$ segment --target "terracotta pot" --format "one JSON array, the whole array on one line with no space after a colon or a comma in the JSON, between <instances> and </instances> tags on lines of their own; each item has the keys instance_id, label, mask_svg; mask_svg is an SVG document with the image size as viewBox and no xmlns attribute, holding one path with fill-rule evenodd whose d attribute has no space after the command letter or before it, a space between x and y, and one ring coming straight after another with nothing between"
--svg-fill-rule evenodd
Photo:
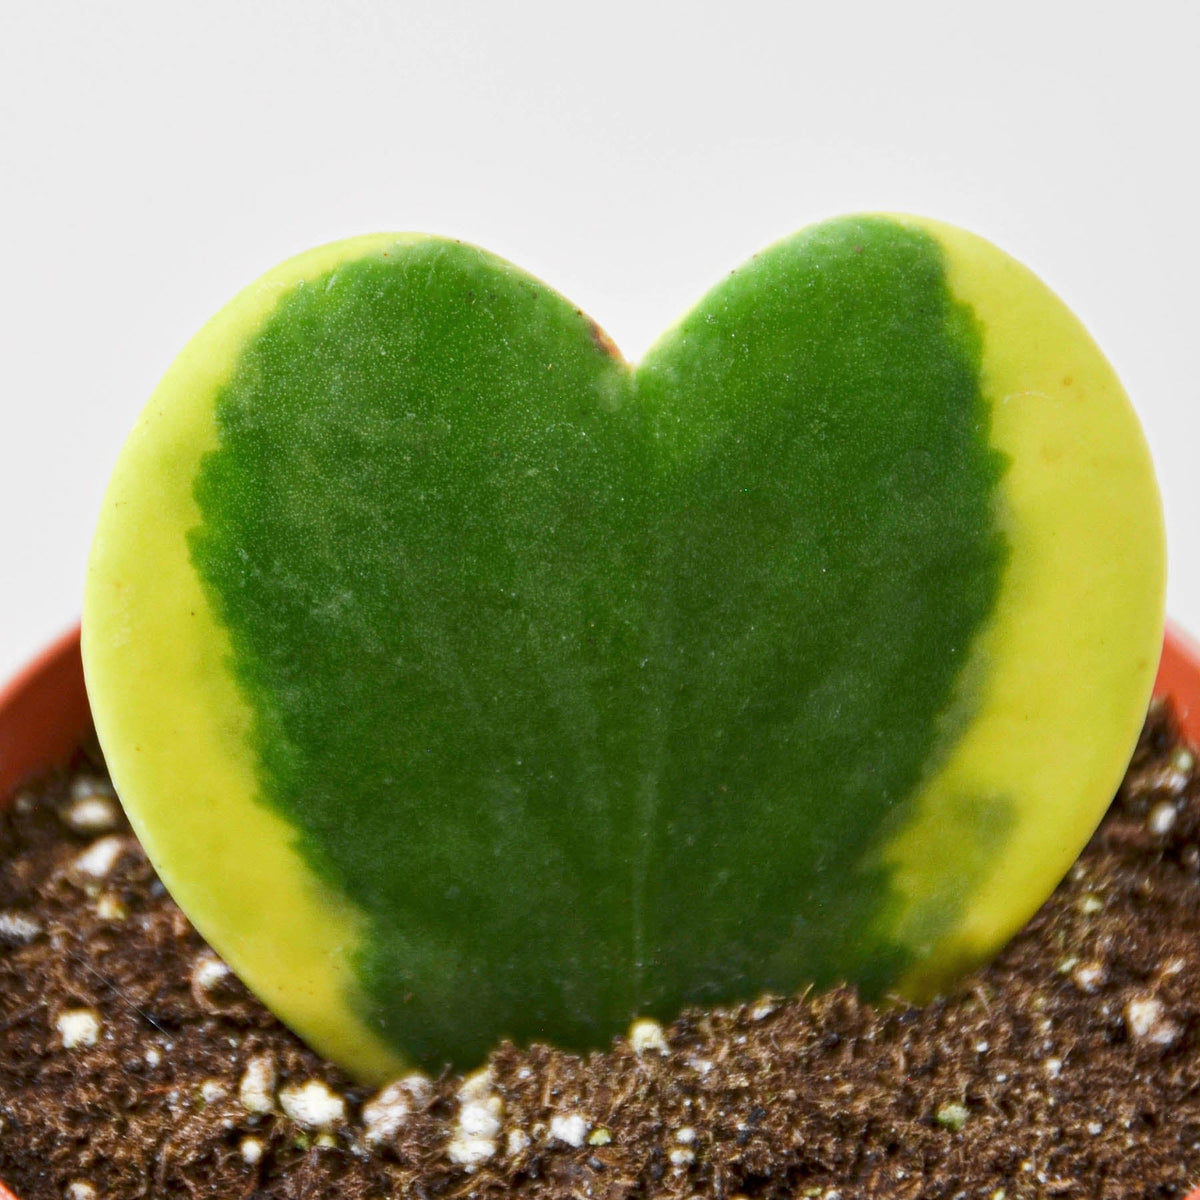
<instances>
[{"instance_id":1,"label":"terracotta pot","mask_svg":"<svg viewBox=\"0 0 1200 1200\"><path fill-rule=\"evenodd\" d=\"M60 637L0 691L0 803L4 802L29 777L66 760L79 741L90 729L90 716L84 687L78 628ZM1172 697L1186 737L1200 745L1200 645L1176 628L1168 626L1154 693ZM0 1200L18 1199L0 1180ZM1200 1188L1185 1199L1200 1200Z\"/></svg>"},{"instance_id":2,"label":"terracotta pot","mask_svg":"<svg viewBox=\"0 0 1200 1200\"><path fill-rule=\"evenodd\" d=\"M84 685L79 645L79 630L75 629L64 635L44 651L0 691L0 804L29 776L65 760L90 727L90 716Z\"/></svg>"}]
</instances>

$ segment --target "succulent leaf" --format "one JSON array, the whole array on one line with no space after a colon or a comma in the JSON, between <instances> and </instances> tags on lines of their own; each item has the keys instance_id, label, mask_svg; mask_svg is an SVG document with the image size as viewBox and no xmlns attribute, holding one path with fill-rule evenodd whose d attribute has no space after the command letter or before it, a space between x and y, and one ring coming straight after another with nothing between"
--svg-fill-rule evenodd
<instances>
[{"instance_id":1,"label":"succulent leaf","mask_svg":"<svg viewBox=\"0 0 1200 1200\"><path fill-rule=\"evenodd\" d=\"M299 1034L367 1080L385 1078L406 1063L473 1065L501 1036L596 1047L634 1018L851 978L868 993L927 994L998 948L1050 891L1099 819L1131 751L1150 690L1162 630L1163 542L1159 500L1140 428L1114 374L1078 322L1031 273L978 237L920 218L872 216L826 222L773 246L721 283L633 368L579 310L541 283L475 247L428 237L376 236L320 248L278 267L232 302L186 348L152 398L117 464L94 542L85 597L84 656L97 727L121 797L167 885L210 942Z\"/></svg>"}]
</instances>

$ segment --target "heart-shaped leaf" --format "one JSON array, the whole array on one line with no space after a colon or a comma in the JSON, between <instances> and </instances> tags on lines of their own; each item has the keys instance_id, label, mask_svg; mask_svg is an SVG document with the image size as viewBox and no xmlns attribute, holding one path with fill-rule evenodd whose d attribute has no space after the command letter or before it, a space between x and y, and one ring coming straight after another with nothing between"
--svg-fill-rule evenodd
<instances>
[{"instance_id":1,"label":"heart-shaped leaf","mask_svg":"<svg viewBox=\"0 0 1200 1200\"><path fill-rule=\"evenodd\" d=\"M1075 318L1026 270L972 234L914 218L866 217L827 222L774 246L722 282L633 369L588 318L543 285L479 249L434 238L379 236L324 247L284 264L239 296L185 350L152 398L118 463L96 535L85 602L85 660L97 725L119 792L165 882L208 939L288 1023L364 1078L382 1078L407 1063L472 1065L502 1036L598 1046L634 1018L850 978L868 993L926 994L995 949L1035 908L1076 855L1117 784L1145 710L1161 635L1163 576L1160 507L1143 439L1118 382Z\"/></svg>"}]
</instances>

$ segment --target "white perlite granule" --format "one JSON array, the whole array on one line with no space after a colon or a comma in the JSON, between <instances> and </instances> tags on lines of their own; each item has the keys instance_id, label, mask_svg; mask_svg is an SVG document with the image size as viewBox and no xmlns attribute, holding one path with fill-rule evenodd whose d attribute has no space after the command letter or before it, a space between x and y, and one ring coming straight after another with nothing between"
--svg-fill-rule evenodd
<instances>
[{"instance_id":1,"label":"white perlite granule","mask_svg":"<svg viewBox=\"0 0 1200 1200\"><path fill-rule=\"evenodd\" d=\"M87 1181L81 1180L76 1180L68 1184L65 1190L66 1200L97 1200L98 1193L94 1185Z\"/></svg>"},{"instance_id":2,"label":"white perlite granule","mask_svg":"<svg viewBox=\"0 0 1200 1200\"><path fill-rule=\"evenodd\" d=\"M575 1148L582 1146L591 1127L589 1122L580 1114L576 1113L553 1116L550 1123L550 1137Z\"/></svg>"},{"instance_id":3,"label":"white perlite granule","mask_svg":"<svg viewBox=\"0 0 1200 1200\"><path fill-rule=\"evenodd\" d=\"M200 991L207 992L220 985L231 973L229 967L215 955L209 952L199 955L195 961L191 974L191 981L193 986Z\"/></svg>"},{"instance_id":4,"label":"white perlite granule","mask_svg":"<svg viewBox=\"0 0 1200 1200\"><path fill-rule=\"evenodd\" d=\"M669 1049L662 1026L658 1022L648 1018L636 1020L630 1027L628 1038L632 1049L639 1056L651 1051L663 1054L669 1053Z\"/></svg>"},{"instance_id":5,"label":"white perlite granule","mask_svg":"<svg viewBox=\"0 0 1200 1200\"><path fill-rule=\"evenodd\" d=\"M102 878L107 876L126 847L126 839L120 836L111 835L99 839L75 858L72 868L78 874L94 878Z\"/></svg>"},{"instance_id":6,"label":"white perlite granule","mask_svg":"<svg viewBox=\"0 0 1200 1200\"><path fill-rule=\"evenodd\" d=\"M1161 836L1169 832L1176 820L1178 814L1175 804L1167 801L1160 801L1150 811L1147 818L1147 829L1153 834Z\"/></svg>"},{"instance_id":7,"label":"white perlite granule","mask_svg":"<svg viewBox=\"0 0 1200 1200\"><path fill-rule=\"evenodd\" d=\"M346 1119L345 1101L342 1095L332 1090L324 1081L313 1079L281 1089L279 1093L280 1106L289 1118L312 1129L327 1130Z\"/></svg>"},{"instance_id":8,"label":"white perlite granule","mask_svg":"<svg viewBox=\"0 0 1200 1200\"><path fill-rule=\"evenodd\" d=\"M494 1096L483 1102L470 1102L462 1105L458 1119L458 1130L465 1135L493 1138L499 1134L501 1128L502 1102L498 1096Z\"/></svg>"},{"instance_id":9,"label":"white perlite granule","mask_svg":"<svg viewBox=\"0 0 1200 1200\"><path fill-rule=\"evenodd\" d=\"M461 1108L454 1134L447 1146L447 1154L451 1161L473 1170L497 1152L496 1139L502 1127L503 1100L492 1091L493 1075L488 1067L475 1072L464 1080L457 1093Z\"/></svg>"},{"instance_id":10,"label":"white perlite granule","mask_svg":"<svg viewBox=\"0 0 1200 1200\"><path fill-rule=\"evenodd\" d=\"M0 914L0 943L7 943L11 945L27 944L35 940L43 931L42 925L36 920L20 913L4 912Z\"/></svg>"},{"instance_id":11,"label":"white perlite granule","mask_svg":"<svg viewBox=\"0 0 1200 1200\"><path fill-rule=\"evenodd\" d=\"M260 1139L253 1137L244 1137L241 1142L239 1148L243 1161L249 1165L255 1165L261 1161L264 1151L264 1144Z\"/></svg>"},{"instance_id":12,"label":"white perlite granule","mask_svg":"<svg viewBox=\"0 0 1200 1200\"><path fill-rule=\"evenodd\" d=\"M56 1021L56 1028L61 1037L64 1049L94 1046L99 1039L101 1027L100 1014L95 1009L83 1008L62 1011Z\"/></svg>"},{"instance_id":13,"label":"white perlite granule","mask_svg":"<svg viewBox=\"0 0 1200 1200\"><path fill-rule=\"evenodd\" d=\"M400 1129L412 1110L413 1104L427 1096L432 1087L425 1076L415 1073L384 1087L363 1106L362 1113L365 1139L369 1145L379 1146L393 1139Z\"/></svg>"},{"instance_id":14,"label":"white perlite granule","mask_svg":"<svg viewBox=\"0 0 1200 1200\"><path fill-rule=\"evenodd\" d=\"M1094 994L1104 982L1107 976L1107 970L1104 964L1094 961L1089 961L1077 965L1071 973L1071 978L1075 987L1086 994Z\"/></svg>"},{"instance_id":15,"label":"white perlite granule","mask_svg":"<svg viewBox=\"0 0 1200 1200\"><path fill-rule=\"evenodd\" d=\"M969 1110L960 1102L944 1102L938 1109L935 1115L938 1124L957 1132L962 1129L969 1119Z\"/></svg>"},{"instance_id":16,"label":"white perlite granule","mask_svg":"<svg viewBox=\"0 0 1200 1200\"><path fill-rule=\"evenodd\" d=\"M110 892L105 892L98 899L95 906L95 911L98 918L107 921L120 921L125 919L128 915L124 905L118 897Z\"/></svg>"},{"instance_id":17,"label":"white perlite granule","mask_svg":"<svg viewBox=\"0 0 1200 1200\"><path fill-rule=\"evenodd\" d=\"M485 1067L465 1077L457 1092L457 1098L463 1103L487 1101L492 1095L494 1079L491 1069Z\"/></svg>"},{"instance_id":18,"label":"white perlite granule","mask_svg":"<svg viewBox=\"0 0 1200 1200\"><path fill-rule=\"evenodd\" d=\"M95 797L106 797L111 798L115 796L115 792L111 784L106 780L93 775L81 774L71 781L70 792L72 800L77 801L83 799Z\"/></svg>"},{"instance_id":19,"label":"white perlite granule","mask_svg":"<svg viewBox=\"0 0 1200 1200\"><path fill-rule=\"evenodd\" d=\"M1143 995L1129 1000L1123 1010L1123 1019L1128 1032L1133 1041L1165 1046L1173 1044L1179 1037L1182 1031L1179 1025L1168 1018L1164 1005L1155 996Z\"/></svg>"},{"instance_id":20,"label":"white perlite granule","mask_svg":"<svg viewBox=\"0 0 1200 1200\"><path fill-rule=\"evenodd\" d=\"M1195 758L1191 751L1185 746L1179 745L1172 751L1170 762L1172 767L1181 774L1189 775L1195 765Z\"/></svg>"},{"instance_id":21,"label":"white perlite granule","mask_svg":"<svg viewBox=\"0 0 1200 1200\"><path fill-rule=\"evenodd\" d=\"M1176 769L1174 765L1170 764L1157 771L1153 782L1160 789L1174 795L1179 795L1185 790L1190 780L1188 773Z\"/></svg>"},{"instance_id":22,"label":"white perlite granule","mask_svg":"<svg viewBox=\"0 0 1200 1200\"><path fill-rule=\"evenodd\" d=\"M247 1064L239 1085L239 1099L241 1104L248 1112L265 1115L275 1110L274 1092L276 1081L276 1072L273 1058L268 1053L251 1058Z\"/></svg>"},{"instance_id":23,"label":"white perlite granule","mask_svg":"<svg viewBox=\"0 0 1200 1200\"><path fill-rule=\"evenodd\" d=\"M494 1140L482 1137L473 1137L457 1136L448 1143L447 1152L450 1161L472 1170L492 1157L496 1152L496 1144Z\"/></svg>"},{"instance_id":24,"label":"white perlite granule","mask_svg":"<svg viewBox=\"0 0 1200 1200\"><path fill-rule=\"evenodd\" d=\"M117 805L110 796L102 794L85 794L73 801L62 813L62 819L74 832L85 835L95 835L109 832L117 827L119 819Z\"/></svg>"}]
</instances>

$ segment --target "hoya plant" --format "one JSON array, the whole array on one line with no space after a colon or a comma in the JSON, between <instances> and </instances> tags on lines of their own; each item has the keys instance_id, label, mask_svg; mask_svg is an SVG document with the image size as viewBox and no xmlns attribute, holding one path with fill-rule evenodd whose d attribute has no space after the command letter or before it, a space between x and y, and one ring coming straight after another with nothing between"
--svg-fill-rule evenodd
<instances>
[{"instance_id":1,"label":"hoya plant","mask_svg":"<svg viewBox=\"0 0 1200 1200\"><path fill-rule=\"evenodd\" d=\"M921 218L866 215L821 223L769 248L720 283L634 366L585 314L545 285L479 248L430 236L368 236L303 253L252 284L194 337L155 392L123 450L105 499L87 575L83 652L96 725L120 796L164 882L207 939L287 1024L366 1081L415 1065L473 1067L500 1038L599 1047L633 1020L849 979L870 996L927 996L996 950L1045 898L1094 828L1128 761L1149 696L1162 633L1164 564L1160 504L1141 430L1114 373L1075 317L1025 268L977 236Z\"/></svg>"}]
</instances>

